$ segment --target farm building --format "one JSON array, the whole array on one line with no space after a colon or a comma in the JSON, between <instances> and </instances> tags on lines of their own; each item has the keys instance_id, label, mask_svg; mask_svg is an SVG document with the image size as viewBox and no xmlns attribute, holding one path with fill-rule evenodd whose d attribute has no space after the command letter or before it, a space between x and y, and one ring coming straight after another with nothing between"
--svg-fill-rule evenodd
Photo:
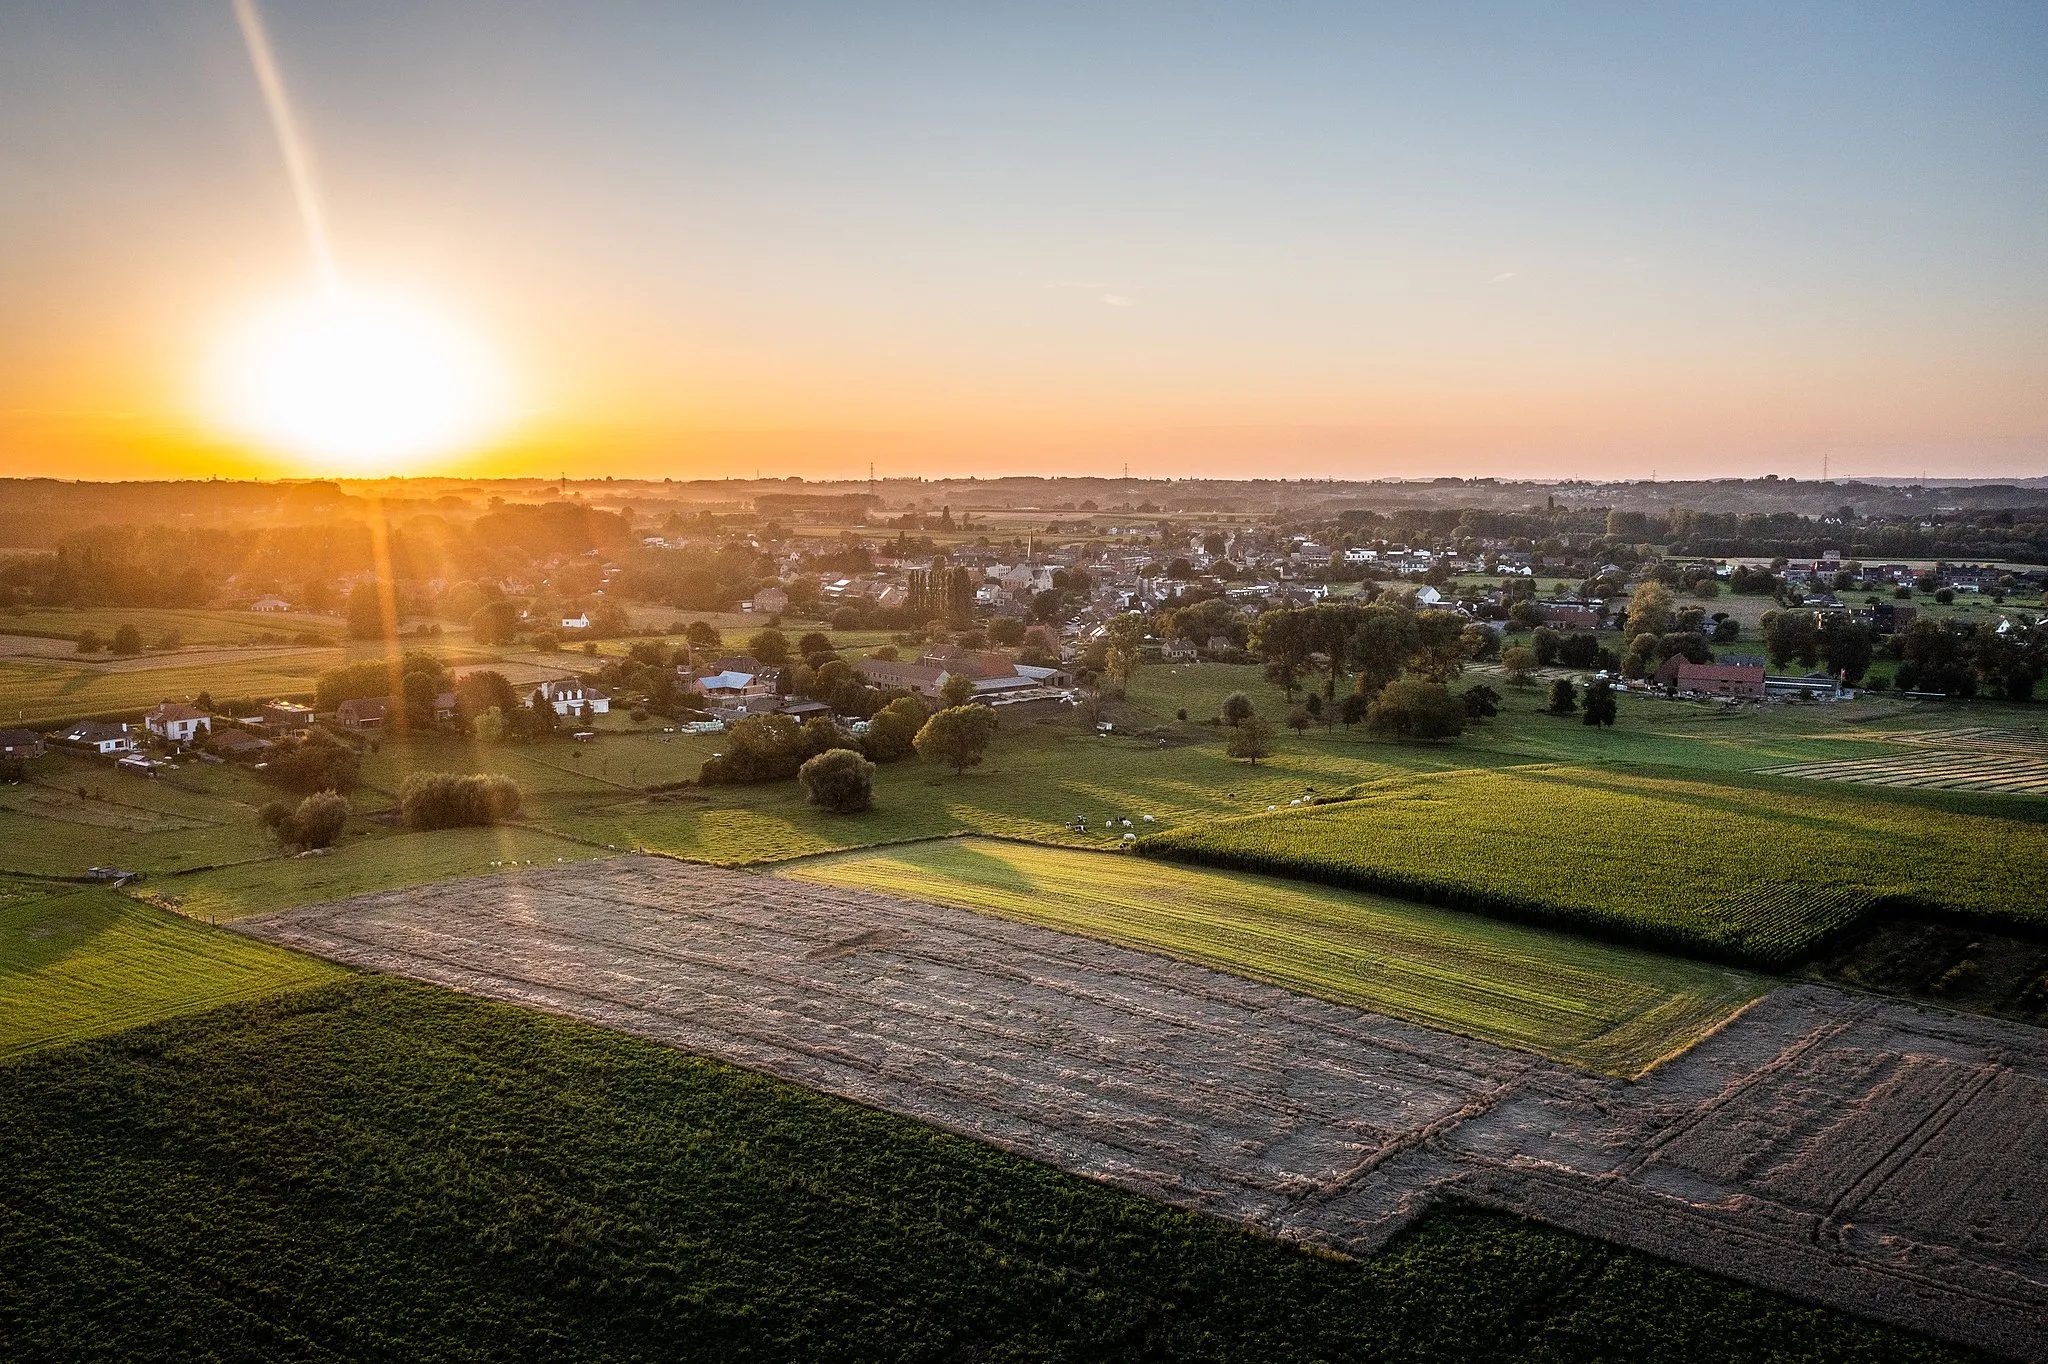
<instances>
[{"instance_id":1,"label":"farm building","mask_svg":"<svg viewBox=\"0 0 2048 1364\"><path fill-rule=\"evenodd\" d=\"M1554 629L1598 629L1600 622L1598 613L1593 607L1581 604L1557 603L1539 603L1535 608L1539 621L1544 625Z\"/></svg>"},{"instance_id":2,"label":"farm building","mask_svg":"<svg viewBox=\"0 0 2048 1364\"><path fill-rule=\"evenodd\" d=\"M974 683L976 698L985 699L1031 689L1072 685L1070 675L1060 669L1023 667L1002 653L970 653L962 651L934 651L913 662L864 658L855 665L864 682L884 690L902 689L927 698L936 698L950 678L963 675Z\"/></svg>"},{"instance_id":3,"label":"farm building","mask_svg":"<svg viewBox=\"0 0 2048 1364\"><path fill-rule=\"evenodd\" d=\"M1766 693L1765 670L1760 662L1754 665L1727 663L1697 664L1675 654L1661 666L1655 676L1658 683L1679 692L1762 700Z\"/></svg>"},{"instance_id":4,"label":"farm building","mask_svg":"<svg viewBox=\"0 0 2048 1364\"><path fill-rule=\"evenodd\" d=\"M16 760L44 757L45 745L42 736L32 731L17 729L0 729L0 759Z\"/></svg>"},{"instance_id":5,"label":"farm building","mask_svg":"<svg viewBox=\"0 0 2048 1364\"><path fill-rule=\"evenodd\" d=\"M267 595L259 598L249 606L250 611L262 613L287 613L291 610L289 600L273 595Z\"/></svg>"}]
</instances>

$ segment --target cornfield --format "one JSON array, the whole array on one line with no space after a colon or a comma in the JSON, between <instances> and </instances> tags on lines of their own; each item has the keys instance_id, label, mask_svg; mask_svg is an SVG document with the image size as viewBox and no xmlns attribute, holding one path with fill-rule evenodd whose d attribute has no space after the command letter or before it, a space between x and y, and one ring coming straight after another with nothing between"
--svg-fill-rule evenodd
<instances>
[{"instance_id":1,"label":"cornfield","mask_svg":"<svg viewBox=\"0 0 2048 1364\"><path fill-rule=\"evenodd\" d=\"M1785 966L1874 911L1953 914L2011 929L2048 929L2048 881L2037 872L2048 852L2048 830L2035 824L1948 813L1840 794L1823 800L1746 787L1560 767L1525 767L1404 777L1360 788L1354 800L1190 826L1140 839L1136 850L1151 856L1285 876L1404 897L1492 916L1542 923L1715 960L1768 968Z\"/></svg>"}]
</instances>

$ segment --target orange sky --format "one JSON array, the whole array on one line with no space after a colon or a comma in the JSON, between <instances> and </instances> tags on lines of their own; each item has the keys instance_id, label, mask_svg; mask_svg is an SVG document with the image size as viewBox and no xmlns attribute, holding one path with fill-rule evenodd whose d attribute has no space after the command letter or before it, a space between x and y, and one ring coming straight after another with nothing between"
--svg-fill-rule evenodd
<instances>
[{"instance_id":1,"label":"orange sky","mask_svg":"<svg viewBox=\"0 0 2048 1364\"><path fill-rule=\"evenodd\" d=\"M1165 18L1152 9L986 15L790 6L717 14L455 2L401 13L272 1L267 26L313 161L342 274L428 307L488 339L513 383L512 427L499 442L427 461L422 471L645 475L1071 472L1317 476L1818 474L2040 475L2048 462L2048 12L2032 7L1735 7L1685 16L1614 5L1544 18L1519 7L1449 6L1428 16L1304 7ZM92 478L355 471L229 441L203 397L208 359L240 312L314 287L304 225L228 5L156 11L82 0L0 23L0 459L5 472Z\"/></svg>"}]
</instances>

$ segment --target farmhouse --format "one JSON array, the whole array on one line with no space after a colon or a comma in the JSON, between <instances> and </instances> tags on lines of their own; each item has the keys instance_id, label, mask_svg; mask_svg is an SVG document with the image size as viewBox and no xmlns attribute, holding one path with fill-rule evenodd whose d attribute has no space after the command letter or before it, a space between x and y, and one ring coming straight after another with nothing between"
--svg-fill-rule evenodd
<instances>
[{"instance_id":1,"label":"farmhouse","mask_svg":"<svg viewBox=\"0 0 2048 1364\"><path fill-rule=\"evenodd\" d=\"M1556 629L1597 629L1600 623L1597 611L1590 606L1564 603L1538 603L1535 608L1538 619L1543 625Z\"/></svg>"},{"instance_id":2,"label":"farmhouse","mask_svg":"<svg viewBox=\"0 0 2048 1364\"><path fill-rule=\"evenodd\" d=\"M190 744L200 732L210 733L212 729L212 717L207 713L174 701L165 700L156 708L145 714L144 723L148 732L175 744Z\"/></svg>"},{"instance_id":3,"label":"farmhouse","mask_svg":"<svg viewBox=\"0 0 2048 1364\"><path fill-rule=\"evenodd\" d=\"M1766 694L1765 671L1761 664L1711 663L1697 664L1675 654L1659 668L1656 678L1659 683L1678 692L1760 699Z\"/></svg>"},{"instance_id":4,"label":"farmhouse","mask_svg":"<svg viewBox=\"0 0 2048 1364\"><path fill-rule=\"evenodd\" d=\"M385 724L392 697L347 699L337 706L336 721L342 728L357 732L381 728Z\"/></svg>"},{"instance_id":5,"label":"farmhouse","mask_svg":"<svg viewBox=\"0 0 2048 1364\"><path fill-rule=\"evenodd\" d=\"M264 613L288 613L291 605L286 599L273 595L267 595L259 598L249 606L250 611Z\"/></svg>"},{"instance_id":6,"label":"farmhouse","mask_svg":"<svg viewBox=\"0 0 2048 1364\"><path fill-rule=\"evenodd\" d=\"M781 587L767 587L755 593L750 603L752 611L773 614L781 614L789 609L789 593Z\"/></svg>"},{"instance_id":7,"label":"farmhouse","mask_svg":"<svg viewBox=\"0 0 2048 1364\"><path fill-rule=\"evenodd\" d=\"M534 693L550 704L557 714L562 716L607 714L609 710L610 700L608 692L577 679L541 683Z\"/></svg>"},{"instance_id":8,"label":"farmhouse","mask_svg":"<svg viewBox=\"0 0 2048 1364\"><path fill-rule=\"evenodd\" d=\"M714 707L743 710L769 709L778 695L778 679L770 673L722 670L718 672L691 678L687 683L688 689Z\"/></svg>"},{"instance_id":9,"label":"farmhouse","mask_svg":"<svg viewBox=\"0 0 2048 1364\"><path fill-rule=\"evenodd\" d=\"M135 752L138 745L127 724L113 724L87 721L76 724L55 734L56 741L69 746L89 749L103 755L115 755Z\"/></svg>"},{"instance_id":10,"label":"farmhouse","mask_svg":"<svg viewBox=\"0 0 2048 1364\"><path fill-rule=\"evenodd\" d=\"M18 729L0 729L0 759L14 760L38 758L44 756L45 746L42 736L31 731Z\"/></svg>"}]
</instances>

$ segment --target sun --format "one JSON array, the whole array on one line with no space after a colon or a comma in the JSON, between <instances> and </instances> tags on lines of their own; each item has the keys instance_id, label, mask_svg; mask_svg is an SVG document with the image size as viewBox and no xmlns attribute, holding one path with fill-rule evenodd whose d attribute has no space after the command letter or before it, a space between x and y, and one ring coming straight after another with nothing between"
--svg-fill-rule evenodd
<instances>
[{"instance_id":1,"label":"sun","mask_svg":"<svg viewBox=\"0 0 2048 1364\"><path fill-rule=\"evenodd\" d=\"M321 472L389 473L409 471L422 461L470 450L500 431L507 421L506 387L496 360L478 338L430 311L397 299L339 292L257 309L228 331L216 355L211 387L215 420L239 437L290 456Z\"/></svg>"}]
</instances>

